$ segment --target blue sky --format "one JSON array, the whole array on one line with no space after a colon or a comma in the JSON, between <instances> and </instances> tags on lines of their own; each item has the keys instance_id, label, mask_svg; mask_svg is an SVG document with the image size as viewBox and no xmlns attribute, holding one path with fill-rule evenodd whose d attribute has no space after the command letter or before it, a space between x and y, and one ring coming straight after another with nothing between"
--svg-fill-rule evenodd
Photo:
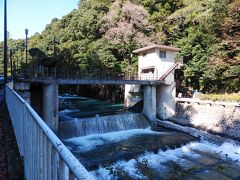
<instances>
[{"instance_id":1,"label":"blue sky","mask_svg":"<svg viewBox=\"0 0 240 180\"><path fill-rule=\"evenodd\" d=\"M25 29L28 28L29 30L29 36L33 35L37 32L43 31L46 25L50 23L52 18L60 18L78 7L79 0L7 0L8 10L8 30L10 33L10 38L17 39L25 37ZM3 39L3 14L4 0L0 0L0 41L4 40Z\"/></svg>"}]
</instances>

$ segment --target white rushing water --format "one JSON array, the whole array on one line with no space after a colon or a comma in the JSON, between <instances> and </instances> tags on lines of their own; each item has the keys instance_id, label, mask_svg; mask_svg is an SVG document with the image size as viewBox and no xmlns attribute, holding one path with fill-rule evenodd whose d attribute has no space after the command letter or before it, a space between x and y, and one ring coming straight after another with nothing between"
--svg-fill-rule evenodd
<instances>
[{"instance_id":1,"label":"white rushing water","mask_svg":"<svg viewBox=\"0 0 240 180\"><path fill-rule=\"evenodd\" d=\"M71 94L66 94L62 95L59 95L58 98L65 99L87 99L87 98L75 95Z\"/></svg>"},{"instance_id":2,"label":"white rushing water","mask_svg":"<svg viewBox=\"0 0 240 180\"><path fill-rule=\"evenodd\" d=\"M59 116L61 116L65 115L65 116L69 113L78 112L81 110L75 109L65 109L59 112Z\"/></svg>"},{"instance_id":3,"label":"white rushing water","mask_svg":"<svg viewBox=\"0 0 240 180\"><path fill-rule=\"evenodd\" d=\"M64 134L65 136L66 134L68 138L72 137L85 136L95 134L114 132L125 130L138 129L144 129L150 126L150 124L142 114L132 113L126 113L124 114L112 115L106 116L102 116L86 118L78 119L79 118L74 118L70 121L61 122L59 126L60 132L60 136L65 138ZM67 112L68 111L64 112L66 114Z\"/></svg>"},{"instance_id":4,"label":"white rushing water","mask_svg":"<svg viewBox=\"0 0 240 180\"><path fill-rule=\"evenodd\" d=\"M66 140L65 141L73 144L78 147L79 152L85 152L96 148L97 146L102 145L105 143L111 142L112 143L119 142L123 140L125 140L133 136L142 135L154 135L165 134L168 132L162 132L152 131L150 127L149 128L143 129L136 129L126 130L114 132L105 133L101 134L94 134L86 136L77 137Z\"/></svg>"},{"instance_id":5,"label":"white rushing water","mask_svg":"<svg viewBox=\"0 0 240 180\"><path fill-rule=\"evenodd\" d=\"M222 145L218 145L205 141L201 142L192 142L179 148L178 148L172 150L170 149L166 151L159 150L156 154L150 152L146 152L142 155L135 159L132 159L128 161L119 161L113 164L111 167L112 170L118 170L120 169L128 174L131 178L136 179L146 179L142 173L138 170L137 163L142 162L147 160L147 166L152 169L154 169L163 174L166 169L165 168L164 163L171 161L175 162L180 165L187 165L189 162L183 157L189 157L192 159L200 157L201 156L193 151L194 150L205 151L217 154L223 159L227 158L233 160L240 166L240 147L234 144L228 143L223 143ZM110 170L108 166L108 168L103 167L99 167L99 169L91 172L98 179L104 180L117 179L117 178L110 174Z\"/></svg>"}]
</instances>

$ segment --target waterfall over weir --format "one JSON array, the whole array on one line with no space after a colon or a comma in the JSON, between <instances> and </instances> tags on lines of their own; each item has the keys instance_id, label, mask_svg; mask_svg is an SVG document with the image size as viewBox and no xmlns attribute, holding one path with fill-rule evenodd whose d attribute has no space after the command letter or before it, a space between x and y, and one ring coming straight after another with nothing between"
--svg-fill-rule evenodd
<instances>
[{"instance_id":1,"label":"waterfall over weir","mask_svg":"<svg viewBox=\"0 0 240 180\"><path fill-rule=\"evenodd\" d=\"M110 132L114 132L123 130L136 129L146 128L150 126L150 124L147 120L142 114L136 113L127 113L123 114L105 116L101 116L81 119L75 118L73 120L60 122L59 127L59 134L60 138L65 139L74 137L83 136L94 134L98 134Z\"/></svg>"}]
</instances>

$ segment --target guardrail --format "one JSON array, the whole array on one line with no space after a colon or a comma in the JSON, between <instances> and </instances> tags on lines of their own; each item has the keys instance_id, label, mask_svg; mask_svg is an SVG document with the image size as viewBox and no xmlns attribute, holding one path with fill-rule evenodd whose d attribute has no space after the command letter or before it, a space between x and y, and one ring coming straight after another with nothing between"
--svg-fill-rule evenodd
<instances>
[{"instance_id":1,"label":"guardrail","mask_svg":"<svg viewBox=\"0 0 240 180\"><path fill-rule=\"evenodd\" d=\"M21 98L16 92L8 87L6 87L6 101L12 122L20 153L23 158L24 164L24 169L25 179L30 180L34 179L45 180L53 180L58 179L62 180L71 179L71 180L78 179L95 179L83 166L45 123L26 101Z\"/></svg>"},{"instance_id":2,"label":"guardrail","mask_svg":"<svg viewBox=\"0 0 240 180\"><path fill-rule=\"evenodd\" d=\"M178 64L173 64L159 79L159 80L163 81L167 84L172 84L174 81L174 70L180 65Z\"/></svg>"},{"instance_id":3,"label":"guardrail","mask_svg":"<svg viewBox=\"0 0 240 180\"><path fill-rule=\"evenodd\" d=\"M123 73L112 72L104 71L84 71L72 70L71 72L67 71L58 70L49 68L45 68L45 69L42 73L32 74L29 75L28 78L42 78L46 79L47 78L66 79L82 79L87 80L91 79L102 80L140 80L137 74L138 73L133 72Z\"/></svg>"},{"instance_id":4,"label":"guardrail","mask_svg":"<svg viewBox=\"0 0 240 180\"><path fill-rule=\"evenodd\" d=\"M218 101L214 101L216 102L209 100L201 100L197 98L176 98L176 101L180 103L184 103L186 105L190 104L199 105L204 105L213 106L215 105L225 107L240 107L240 102L232 102Z\"/></svg>"},{"instance_id":5,"label":"guardrail","mask_svg":"<svg viewBox=\"0 0 240 180\"><path fill-rule=\"evenodd\" d=\"M37 79L35 78L42 79L72 79L93 80L115 80L113 81L122 80L137 80L142 81L140 80L151 81L162 81L169 85L173 83L174 81L174 71L177 67L178 69L179 64L173 64L159 79L158 73L151 73L153 74L147 73L141 73L139 74L135 72L120 73L104 71L92 71L86 72L88 71L82 71L72 70L72 72L53 69L51 68L44 68L46 69L42 72L37 74L29 74L28 79ZM15 80L22 79L25 77L15 76Z\"/></svg>"}]
</instances>

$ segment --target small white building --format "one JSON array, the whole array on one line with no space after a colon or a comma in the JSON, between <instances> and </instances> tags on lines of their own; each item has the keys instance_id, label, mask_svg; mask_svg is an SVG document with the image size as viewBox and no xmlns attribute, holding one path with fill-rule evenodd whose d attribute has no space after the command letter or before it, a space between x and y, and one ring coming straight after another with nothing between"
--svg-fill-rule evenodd
<instances>
[{"instance_id":1,"label":"small white building","mask_svg":"<svg viewBox=\"0 0 240 180\"><path fill-rule=\"evenodd\" d=\"M170 69L175 65L174 54L176 52L180 51L180 49L175 47L154 44L149 46L138 49L132 52L135 54L138 54L138 77L142 80L158 80Z\"/></svg>"},{"instance_id":2,"label":"small white building","mask_svg":"<svg viewBox=\"0 0 240 180\"><path fill-rule=\"evenodd\" d=\"M175 53L181 50L175 47L162 45L158 45L154 44L146 47L135 50L133 53L138 55L138 79L143 80L160 80L163 82L158 85L149 86L129 85L125 85L125 104L127 107L131 106L135 104L140 100L144 99L144 103L143 112L150 120L154 120L157 117L163 119L167 119L174 116L175 114L176 103L175 99L176 87L174 79L174 71L178 65L175 62ZM143 96L139 95L143 93Z\"/></svg>"}]
</instances>

